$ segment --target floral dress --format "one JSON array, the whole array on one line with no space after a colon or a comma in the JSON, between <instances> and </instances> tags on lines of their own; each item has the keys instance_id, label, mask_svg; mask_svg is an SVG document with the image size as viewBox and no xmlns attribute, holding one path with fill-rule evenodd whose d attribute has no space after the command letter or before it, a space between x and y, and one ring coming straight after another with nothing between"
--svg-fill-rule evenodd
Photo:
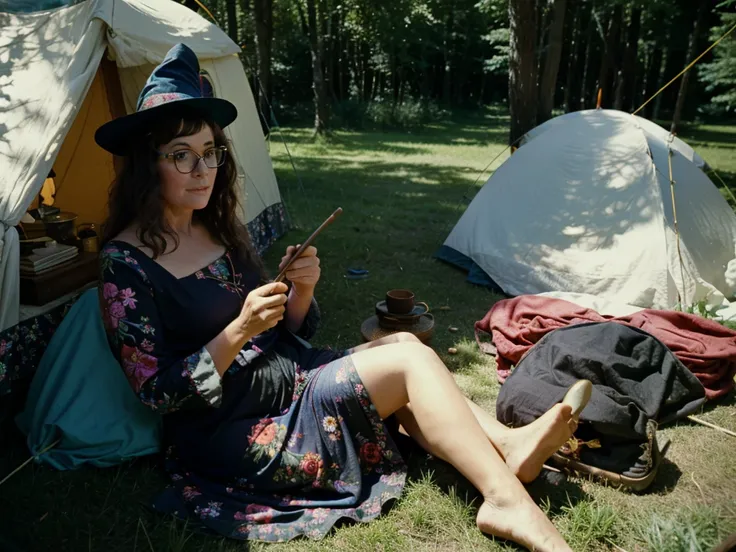
<instances>
[{"instance_id":1,"label":"floral dress","mask_svg":"<svg viewBox=\"0 0 736 552\"><path fill-rule=\"evenodd\" d=\"M235 285L244 296L259 284L259 275L230 251L203 269L179 279L132 245L110 240L101 251L100 302L111 347L139 400L162 415L167 468L172 484L152 502L155 510L197 520L208 529L229 537L277 542L303 535L321 539L340 518L365 521L378 517L385 503L399 497L405 483L406 465L385 423L379 418L349 356L343 352L309 347L279 325L247 342L223 376L219 375L205 345L239 314L242 304ZM314 331L318 310L314 302L299 335L308 339Z\"/></svg>"}]
</instances>

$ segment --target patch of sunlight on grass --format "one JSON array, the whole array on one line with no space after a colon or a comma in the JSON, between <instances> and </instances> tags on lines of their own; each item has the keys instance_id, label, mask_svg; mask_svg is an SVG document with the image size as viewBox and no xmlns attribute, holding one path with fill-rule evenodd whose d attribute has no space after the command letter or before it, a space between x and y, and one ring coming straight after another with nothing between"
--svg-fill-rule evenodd
<instances>
[{"instance_id":1,"label":"patch of sunlight on grass","mask_svg":"<svg viewBox=\"0 0 736 552\"><path fill-rule=\"evenodd\" d=\"M502 550L506 549L483 535L475 526L475 516L479 500L459 493L456 487L452 487L446 492L439 489L432 472L425 472L419 477L410 482L401 501L401 507L397 514L397 521L401 521L405 532L411 536L413 541L423 545L416 549L427 550L433 549L454 551L481 550Z\"/></svg>"},{"instance_id":2,"label":"patch of sunlight on grass","mask_svg":"<svg viewBox=\"0 0 736 552\"><path fill-rule=\"evenodd\" d=\"M457 341L453 343L452 348L456 350L455 354L450 354L449 351L445 355L443 351L443 357L448 367L453 371L459 371L469 369L475 365L487 365L491 357L481 352L478 347L476 342L464 337L460 337Z\"/></svg>"},{"instance_id":3,"label":"patch of sunlight on grass","mask_svg":"<svg viewBox=\"0 0 736 552\"><path fill-rule=\"evenodd\" d=\"M594 501L582 500L573 505L570 501L565 505L561 507L561 513L555 519L556 526L573 550L579 551L598 550L617 540L616 524L617 520L617 513L611 506Z\"/></svg>"}]
</instances>

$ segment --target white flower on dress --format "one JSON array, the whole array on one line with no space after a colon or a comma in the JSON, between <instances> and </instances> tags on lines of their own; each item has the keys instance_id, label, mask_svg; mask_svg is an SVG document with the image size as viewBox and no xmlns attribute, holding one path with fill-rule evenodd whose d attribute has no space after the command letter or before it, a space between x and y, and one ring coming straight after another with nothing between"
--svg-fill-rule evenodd
<instances>
[{"instance_id":1,"label":"white flower on dress","mask_svg":"<svg viewBox=\"0 0 736 552\"><path fill-rule=\"evenodd\" d=\"M332 416L326 416L323 420L323 428L329 433L334 433L337 429L337 420Z\"/></svg>"}]
</instances>

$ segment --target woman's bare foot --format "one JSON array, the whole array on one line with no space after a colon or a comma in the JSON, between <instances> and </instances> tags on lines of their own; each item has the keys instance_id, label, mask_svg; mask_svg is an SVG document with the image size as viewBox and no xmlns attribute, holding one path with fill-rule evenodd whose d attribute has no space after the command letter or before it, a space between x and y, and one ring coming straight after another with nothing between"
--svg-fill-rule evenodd
<instances>
[{"instance_id":1,"label":"woman's bare foot","mask_svg":"<svg viewBox=\"0 0 736 552\"><path fill-rule=\"evenodd\" d=\"M497 448L511 470L522 483L528 483L534 480L539 474L545 461L554 453L570 438L576 427L576 422L571 418L572 410L570 406L565 404L557 404L531 424L508 431L502 440L496 443Z\"/></svg>"},{"instance_id":2,"label":"woman's bare foot","mask_svg":"<svg viewBox=\"0 0 736 552\"><path fill-rule=\"evenodd\" d=\"M481 506L478 512L476 522L479 529L484 533L516 542L536 552L573 552L551 522L528 496L503 505L499 500L486 500Z\"/></svg>"}]
</instances>

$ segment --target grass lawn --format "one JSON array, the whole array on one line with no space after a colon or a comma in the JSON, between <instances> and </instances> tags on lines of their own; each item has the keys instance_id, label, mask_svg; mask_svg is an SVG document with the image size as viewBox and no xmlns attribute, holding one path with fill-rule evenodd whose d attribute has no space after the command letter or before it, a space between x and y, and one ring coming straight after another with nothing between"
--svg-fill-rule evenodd
<instances>
[{"instance_id":1,"label":"grass lawn","mask_svg":"<svg viewBox=\"0 0 736 552\"><path fill-rule=\"evenodd\" d=\"M500 297L464 282L464 274L431 258L489 173L477 178L488 162L505 148L508 121L494 110L472 116L467 115L408 132L337 132L329 142L310 142L308 129L293 128L284 132L302 181L296 179L278 135L274 135L271 150L284 199L297 227L267 254L268 266L274 269L286 245L301 240L339 205L345 214L317 240L324 274L317 290L325 321L315 341L317 345L348 346L360 341L360 325L389 288L408 287L431 306L436 318L435 350L443 357L466 394L491 412L498 392L492 359L477 353L472 327ZM341 527L320 543L301 540L281 545L244 544L194 533L184 524L150 514L144 507L146 500L166 483L154 460L143 459L112 469L58 473L37 465L27 466L0 488L0 532L23 550L198 551L272 550L277 551L453 551L518 549L483 537L473 524L477 494L458 473L445 464L417 452L410 460L410 482L402 498L385 516L370 524ZM686 423L661 430L673 443L652 491L639 496L584 480L570 479L558 485L536 482L529 487L576 551L599 550L708 551L726 535L736 531L736 439L707 428ZM731 186L736 186L736 126L692 126L681 133ZM707 407L700 417L736 431L736 393ZM0 453L0 477L28 458L22 444ZM368 268L371 277L359 281L343 278L347 268ZM452 345L459 350L457 355L446 354ZM448 331L449 325L460 329L456 334ZM0 539L0 550L11 550ZM505 154L490 169L497 168Z\"/></svg>"}]
</instances>

